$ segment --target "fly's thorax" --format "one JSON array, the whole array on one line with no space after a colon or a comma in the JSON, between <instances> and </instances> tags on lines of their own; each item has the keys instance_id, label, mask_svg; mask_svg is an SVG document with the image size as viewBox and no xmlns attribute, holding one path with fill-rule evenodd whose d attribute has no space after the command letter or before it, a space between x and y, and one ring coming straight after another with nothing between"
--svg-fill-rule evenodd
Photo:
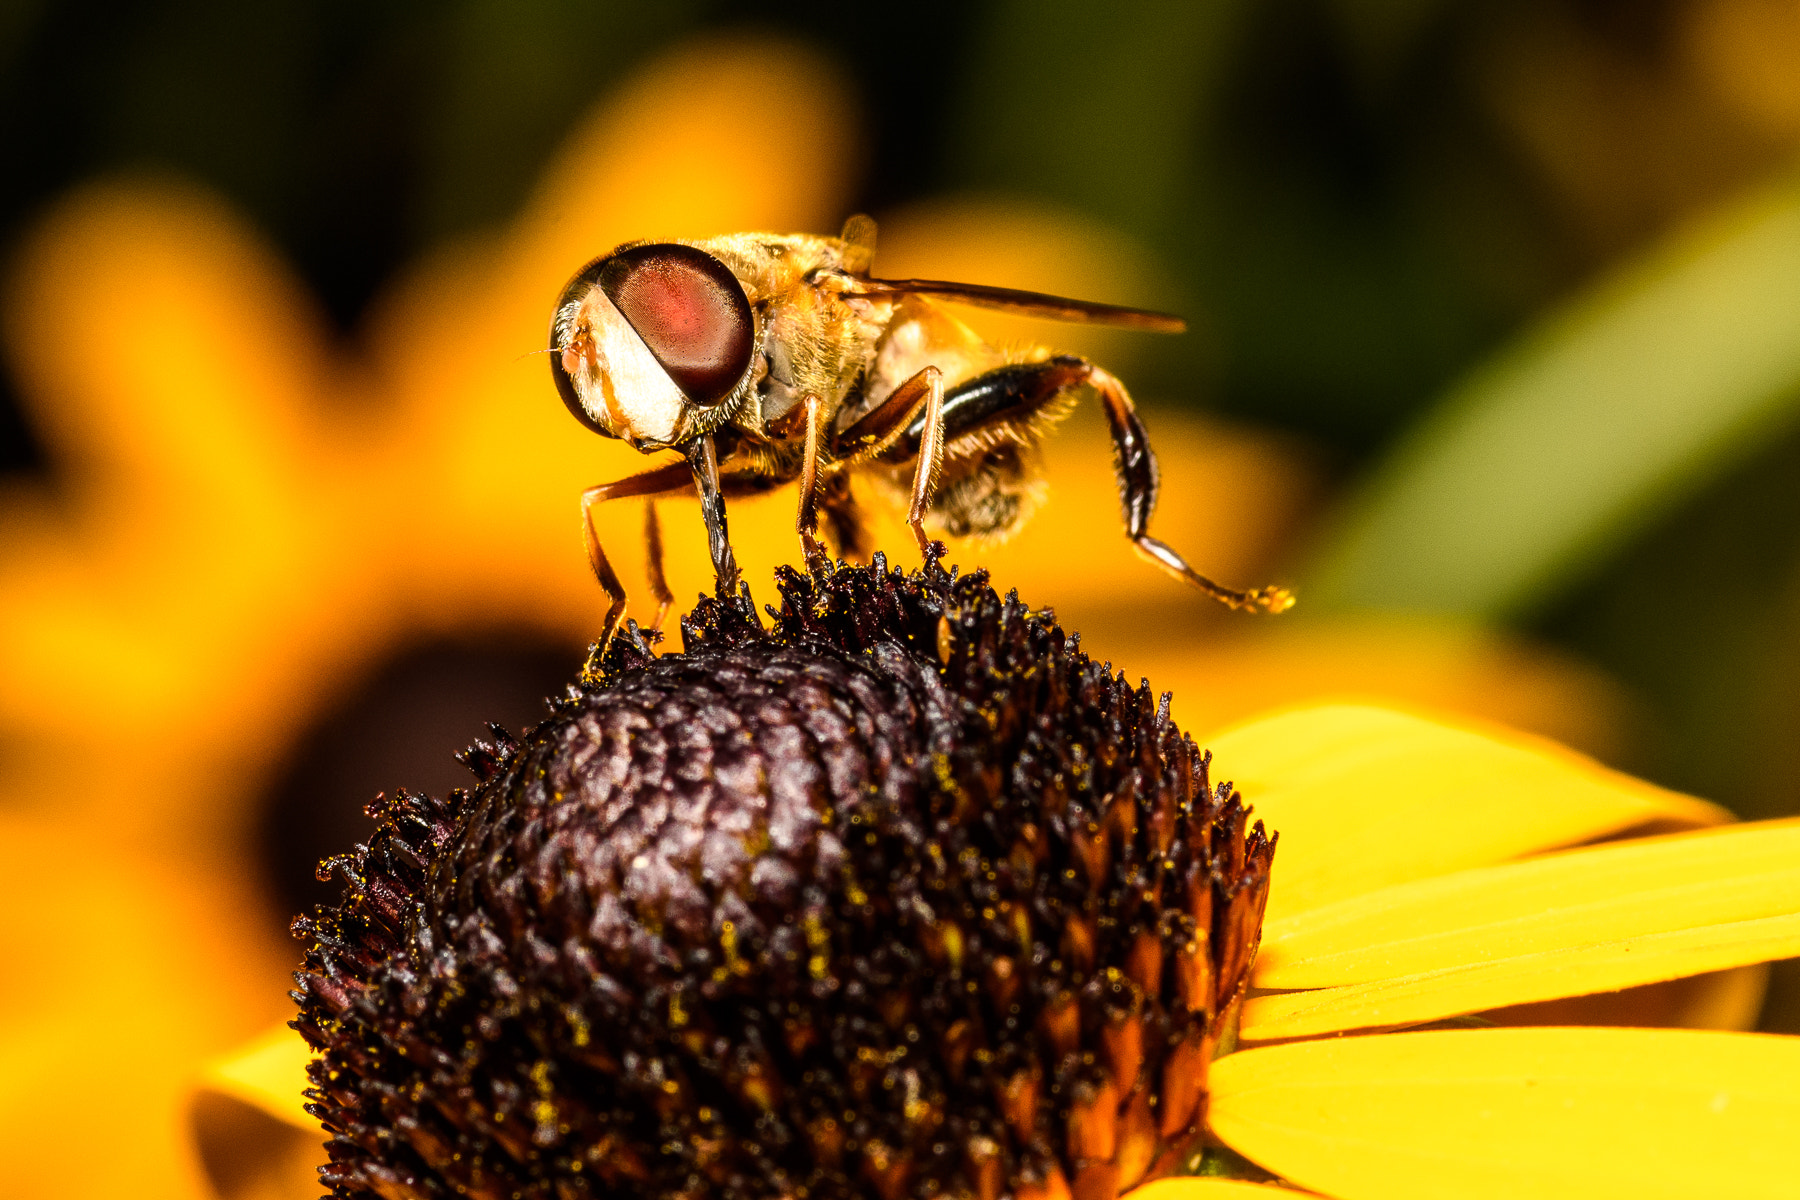
<instances>
[{"instance_id":1,"label":"fly's thorax","mask_svg":"<svg viewBox=\"0 0 1800 1200\"><path fill-rule=\"evenodd\" d=\"M761 414L764 425L778 428L791 420L806 396L818 396L828 414L834 413L848 400L866 377L882 327L879 321L853 307L837 294L806 286L795 290L780 304L770 306L766 314L763 348L770 370L761 391Z\"/></svg>"},{"instance_id":2,"label":"fly's thorax","mask_svg":"<svg viewBox=\"0 0 1800 1200\"><path fill-rule=\"evenodd\" d=\"M690 244L718 259L742 282L754 301L767 301L782 295L803 284L808 276L841 271L844 266L841 244L837 238L798 234L743 233L698 240Z\"/></svg>"}]
</instances>

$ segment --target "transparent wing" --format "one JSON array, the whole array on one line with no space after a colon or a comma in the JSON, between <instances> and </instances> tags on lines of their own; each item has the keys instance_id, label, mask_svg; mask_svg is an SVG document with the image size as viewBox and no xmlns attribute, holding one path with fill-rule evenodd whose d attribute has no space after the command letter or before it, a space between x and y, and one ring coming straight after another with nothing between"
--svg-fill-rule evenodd
<instances>
[{"instance_id":1,"label":"transparent wing","mask_svg":"<svg viewBox=\"0 0 1800 1200\"><path fill-rule=\"evenodd\" d=\"M1187 329L1186 321L1178 316L1146 310L1073 299L1024 290L949 281L912 279L900 280L866 279L861 282L863 295L873 295L906 293L930 296L958 303L1026 314L1061 321L1110 325L1162 333L1181 333Z\"/></svg>"}]
</instances>

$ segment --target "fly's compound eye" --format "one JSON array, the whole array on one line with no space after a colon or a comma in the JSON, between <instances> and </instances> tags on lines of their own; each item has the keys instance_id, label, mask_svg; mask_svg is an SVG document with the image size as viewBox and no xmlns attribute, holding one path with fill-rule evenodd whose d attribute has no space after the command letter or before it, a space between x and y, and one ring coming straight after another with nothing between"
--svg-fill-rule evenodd
<instances>
[{"instance_id":1,"label":"fly's compound eye","mask_svg":"<svg viewBox=\"0 0 1800 1200\"><path fill-rule=\"evenodd\" d=\"M600 264L597 282L674 383L692 403L706 408L729 397L748 369L753 350L754 320L742 285L721 261L698 248L677 244L654 244L629 248L612 255Z\"/></svg>"}]
</instances>

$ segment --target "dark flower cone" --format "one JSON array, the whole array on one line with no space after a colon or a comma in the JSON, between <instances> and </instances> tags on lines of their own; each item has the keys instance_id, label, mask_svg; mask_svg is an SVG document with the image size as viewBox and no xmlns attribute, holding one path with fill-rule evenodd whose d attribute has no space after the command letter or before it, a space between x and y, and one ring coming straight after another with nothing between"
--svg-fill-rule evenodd
<instances>
[{"instance_id":1,"label":"dark flower cone","mask_svg":"<svg viewBox=\"0 0 1800 1200\"><path fill-rule=\"evenodd\" d=\"M743 601L704 599L684 624L688 651L655 657L634 631L616 640L600 668L518 742L503 734L465 755L481 785L443 800L404 794L371 807L382 823L369 845L330 862L348 881L342 904L295 921L306 948L296 1026L316 1050L311 1108L332 1135L324 1178L337 1196L531 1198L1003 1197L1102 1200L1179 1167L1203 1140L1207 1067L1230 1028L1259 936L1273 843L1150 693L1090 661L1048 615L996 595L982 575L893 572L876 566L781 576L782 608L766 632Z\"/></svg>"}]
</instances>

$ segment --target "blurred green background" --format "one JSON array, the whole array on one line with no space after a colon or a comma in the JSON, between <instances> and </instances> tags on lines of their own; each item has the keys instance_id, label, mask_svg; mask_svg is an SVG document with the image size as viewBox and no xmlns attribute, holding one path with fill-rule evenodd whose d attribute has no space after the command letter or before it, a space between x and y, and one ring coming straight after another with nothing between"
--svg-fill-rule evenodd
<instances>
[{"instance_id":1,"label":"blurred green background","mask_svg":"<svg viewBox=\"0 0 1800 1200\"><path fill-rule=\"evenodd\" d=\"M1198 337L1150 346L1132 381L1139 393L1287 433L1325 462L1340 506L1292 571L1314 612L1405 609L1493 620L1572 652L1623 682L1637 703L1637 737L1618 765L1757 817L1800 811L1800 24L1800 4L1763 0L1268 0L1261 3L831 3L326 0L9 3L0 12L0 232L8 247L67 186L113 169L164 168L200 179L226 194L278 242L348 335L384 279L429 246L508 218L571 123L635 65L677 40L712 29L785 32L831 54L855 85L868 138L859 209L972 189L1057 203L1096 218L1155 249L1171 306L1193 316ZM438 647L370 682L356 712L460 679L473 715L555 687L565 658L529 645L503 656ZM447 787L352 711L317 731L284 789L301 796L358 753L378 760L377 776ZM0 470L55 478L7 383L0 399Z\"/></svg>"}]
</instances>

